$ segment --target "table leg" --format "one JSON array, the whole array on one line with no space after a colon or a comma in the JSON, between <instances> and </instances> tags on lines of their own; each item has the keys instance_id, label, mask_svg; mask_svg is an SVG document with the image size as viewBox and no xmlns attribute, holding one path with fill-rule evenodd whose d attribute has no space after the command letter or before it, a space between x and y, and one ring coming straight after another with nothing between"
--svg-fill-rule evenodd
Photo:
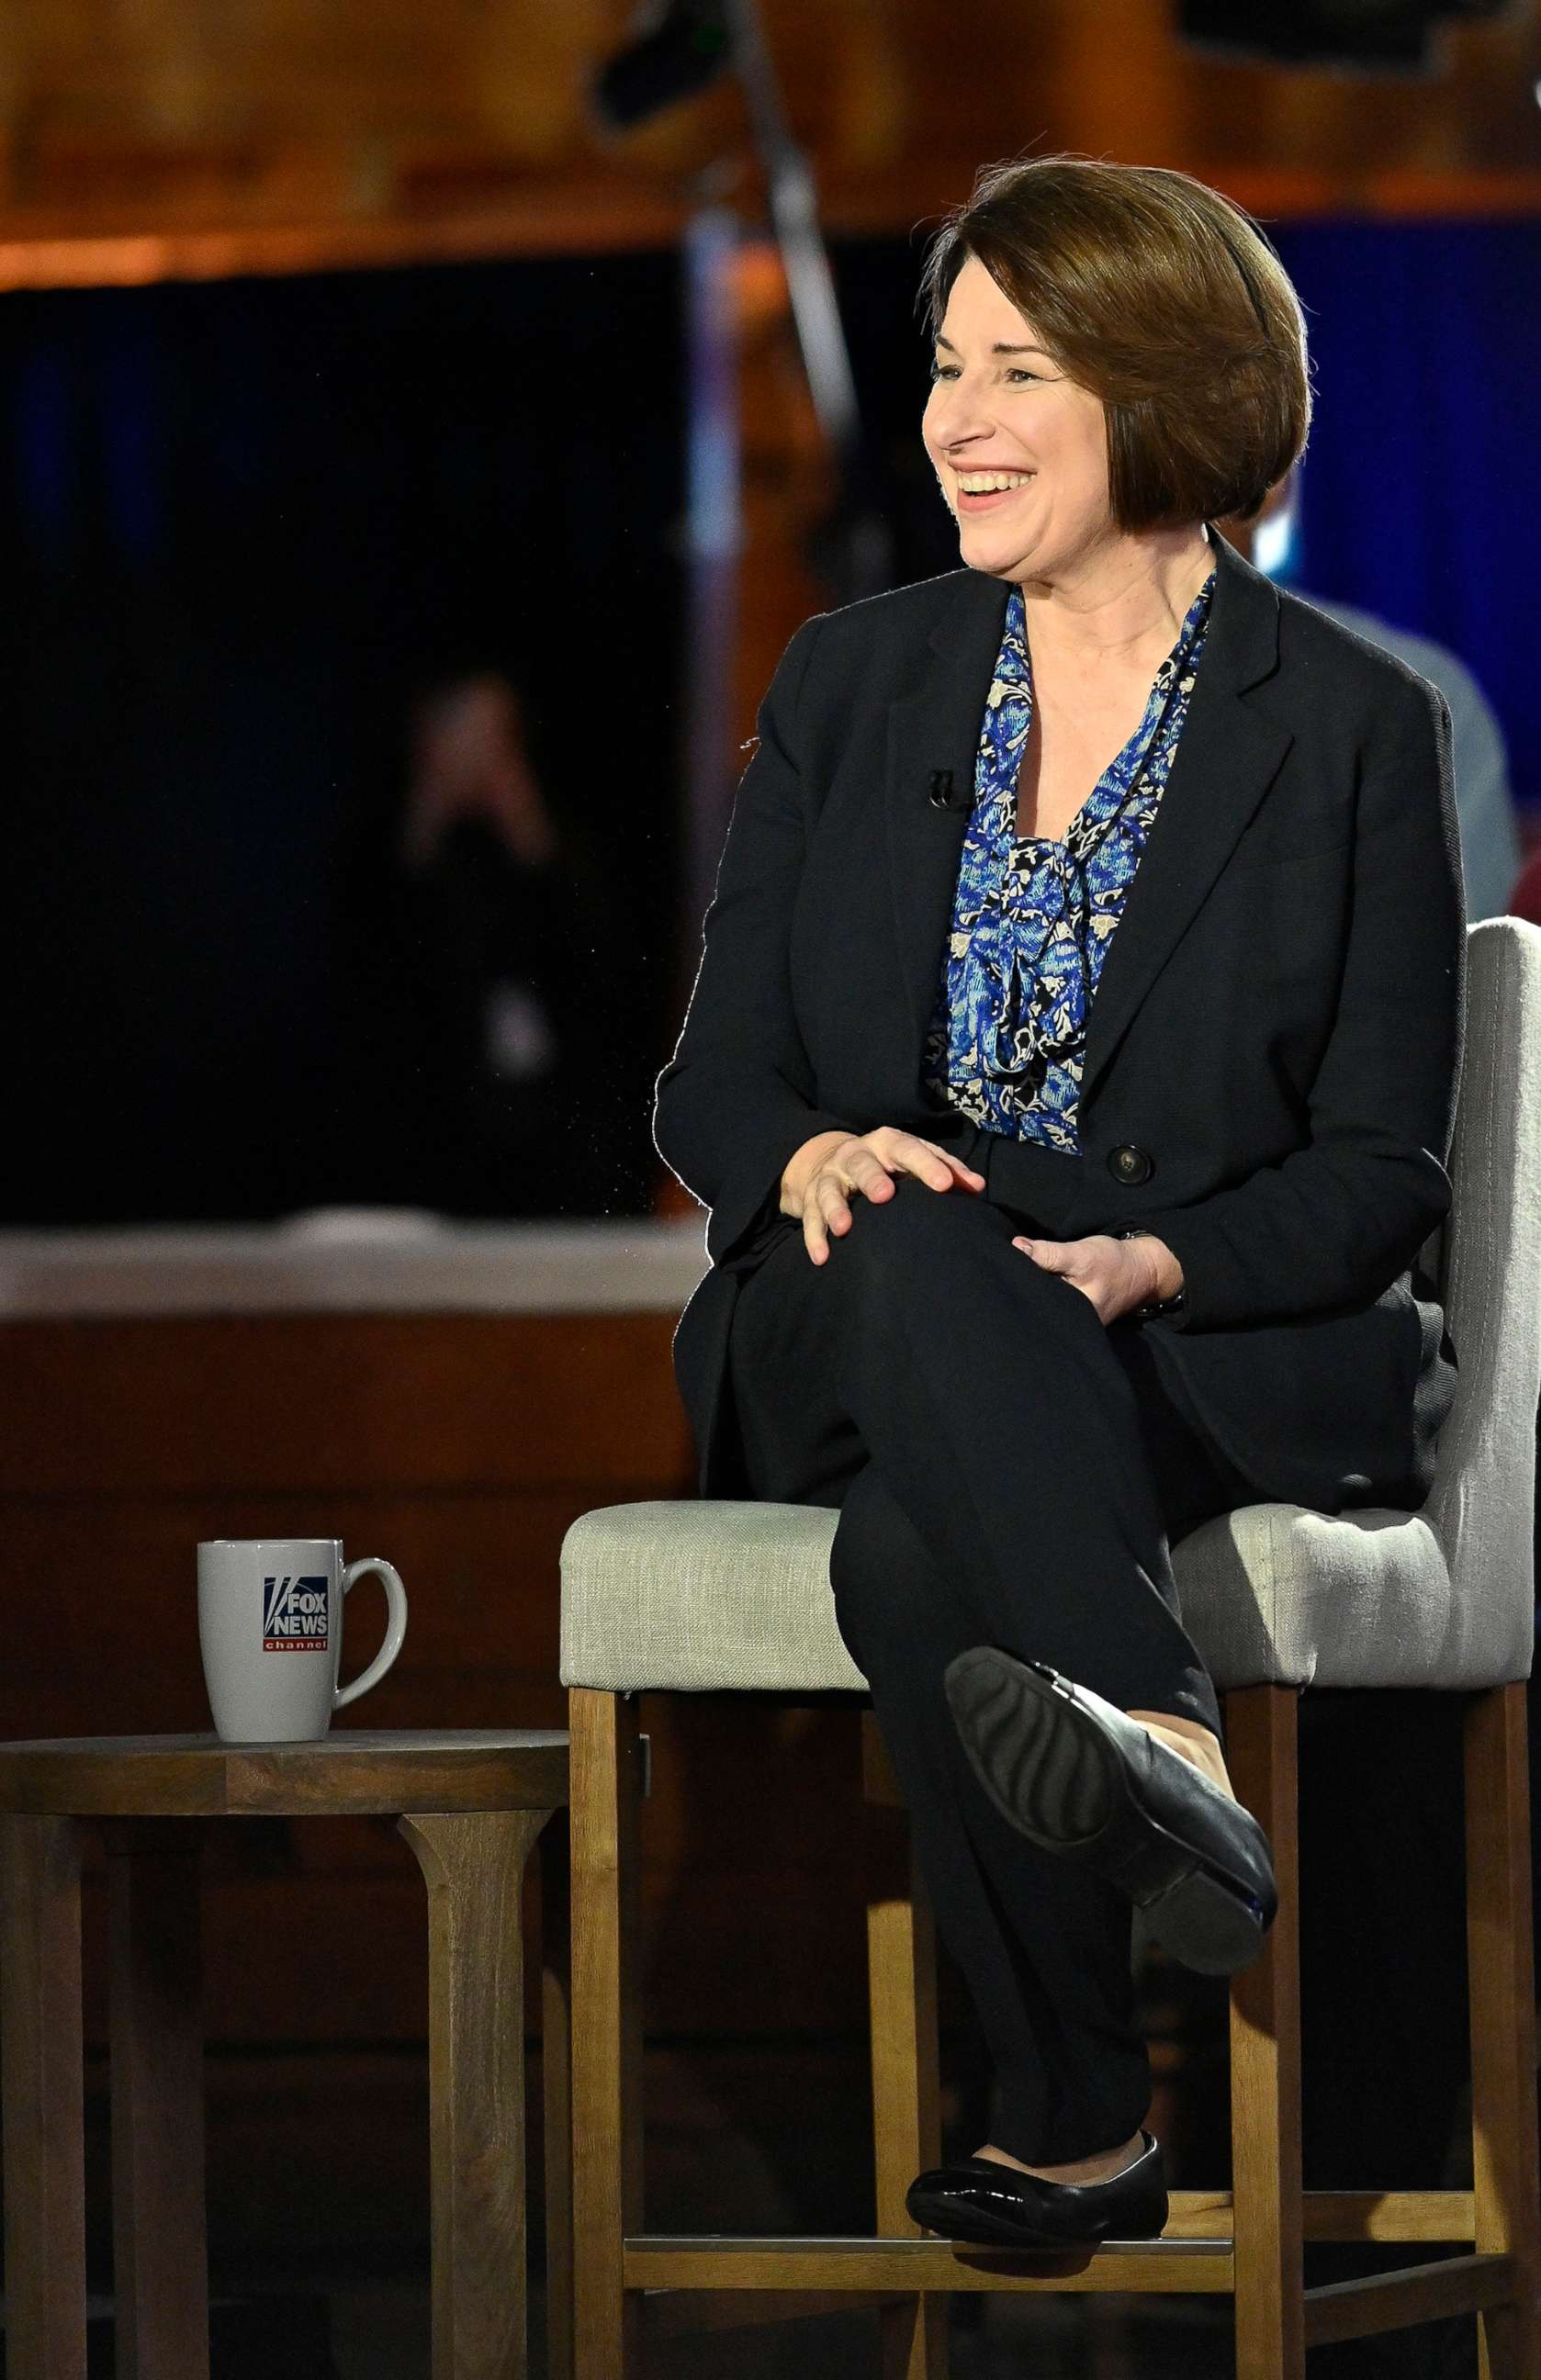
<instances>
[{"instance_id":1,"label":"table leg","mask_svg":"<svg viewBox=\"0 0 1541 2380\"><path fill-rule=\"evenodd\" d=\"M567 1811L557 1812L540 1838L540 1907L542 1999L541 2063L544 2129L546 2332L546 2380L573 2380L573 2332L570 1891L570 1841Z\"/></svg>"},{"instance_id":2,"label":"table leg","mask_svg":"<svg viewBox=\"0 0 1541 2380\"><path fill-rule=\"evenodd\" d=\"M199 1867L202 1832L194 1821L116 1822L105 1830L109 1854L112 2133L116 2371L120 2380L209 2380Z\"/></svg>"},{"instance_id":3,"label":"table leg","mask_svg":"<svg viewBox=\"0 0 1541 2380\"><path fill-rule=\"evenodd\" d=\"M431 2144L432 2217L432 2380L524 2380L527 2367L525 2232L523 1963L521 1932L523 1871L549 1812L518 1812L406 1815L399 1823L425 1876L429 1900Z\"/></svg>"},{"instance_id":4,"label":"table leg","mask_svg":"<svg viewBox=\"0 0 1541 2380\"><path fill-rule=\"evenodd\" d=\"M7 2373L10 2380L86 2380L86 2308L79 1837L77 1823L68 1818L8 1815L0 1818L0 2059L3 2096Z\"/></svg>"}]
</instances>

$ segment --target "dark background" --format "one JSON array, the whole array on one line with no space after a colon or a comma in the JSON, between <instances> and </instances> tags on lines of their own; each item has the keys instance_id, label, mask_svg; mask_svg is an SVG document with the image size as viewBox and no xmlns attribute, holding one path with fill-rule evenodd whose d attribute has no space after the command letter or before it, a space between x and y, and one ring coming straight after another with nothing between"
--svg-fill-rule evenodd
<instances>
[{"instance_id":1,"label":"dark background","mask_svg":"<svg viewBox=\"0 0 1541 2380\"><path fill-rule=\"evenodd\" d=\"M3 686L9 861L0 879L13 1149L0 1210L13 1223L269 1216L322 1202L436 1204L477 1213L637 1211L650 1195L649 1071L665 1026L674 868L679 576L673 547L684 450L678 266L670 254L8 297L0 308L0 540L10 589ZM576 915L589 946L542 954L576 1043L563 1072L582 1092L582 1125L544 1145L473 1148L434 1071L422 980L443 971L391 863L413 695L447 673L492 665L523 693L534 762L582 894Z\"/></svg>"}]
</instances>

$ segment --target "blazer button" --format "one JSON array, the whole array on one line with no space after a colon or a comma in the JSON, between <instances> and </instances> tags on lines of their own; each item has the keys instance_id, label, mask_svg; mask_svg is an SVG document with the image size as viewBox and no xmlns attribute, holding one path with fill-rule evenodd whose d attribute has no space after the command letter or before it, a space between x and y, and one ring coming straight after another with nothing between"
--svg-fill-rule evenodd
<instances>
[{"instance_id":1,"label":"blazer button","mask_svg":"<svg viewBox=\"0 0 1541 2380\"><path fill-rule=\"evenodd\" d=\"M1151 1176L1155 1169L1153 1160L1147 1152L1135 1145L1122 1145L1110 1151L1106 1160L1109 1170L1119 1182L1131 1186L1144 1184Z\"/></svg>"}]
</instances>

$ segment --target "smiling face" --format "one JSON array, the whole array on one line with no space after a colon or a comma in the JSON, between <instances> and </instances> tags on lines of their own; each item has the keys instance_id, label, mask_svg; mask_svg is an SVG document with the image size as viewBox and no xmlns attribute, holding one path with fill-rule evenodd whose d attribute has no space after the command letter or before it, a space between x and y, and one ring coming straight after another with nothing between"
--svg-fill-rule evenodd
<instances>
[{"instance_id":1,"label":"smiling face","mask_svg":"<svg viewBox=\"0 0 1541 2380\"><path fill-rule=\"evenodd\" d=\"M1104 406L1098 397L1069 380L1037 343L1035 331L973 255L966 258L951 289L936 348L933 386L923 417L923 438L947 502L959 524L961 559L966 566L1006 579L1055 581L1074 574L1118 535L1111 517Z\"/></svg>"}]
</instances>

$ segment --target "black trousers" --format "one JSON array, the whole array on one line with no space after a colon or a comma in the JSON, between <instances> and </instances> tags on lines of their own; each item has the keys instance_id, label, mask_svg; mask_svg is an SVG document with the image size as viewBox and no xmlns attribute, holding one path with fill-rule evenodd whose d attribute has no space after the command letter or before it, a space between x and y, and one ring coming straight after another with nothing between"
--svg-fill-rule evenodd
<instances>
[{"instance_id":1,"label":"black trousers","mask_svg":"<svg viewBox=\"0 0 1541 2380\"><path fill-rule=\"evenodd\" d=\"M1009 1245L1035 1220L972 1195L899 1177L888 1201L854 1201L852 1226L816 1267L792 1220L740 1285L729 1351L744 1472L754 1498L840 1509L830 1571L841 1633L870 1684L876 1715L911 1811L916 1852L941 1933L970 1989L998 2074L997 2144L1029 2163L1066 2162L1123 2143L1145 2119L1151 2090L1146 2046L1135 2024L1131 1904L1112 1888L1029 1844L995 1813L968 1768L943 1694L942 1673L955 1653L986 1642L1045 1661L1122 1708L1174 1713L1222 1732L1215 1691L1178 1618L1169 1546L1211 1515L1259 1499L1162 1385L1143 1326L1126 1318L1106 1327L1085 1294Z\"/></svg>"}]
</instances>

